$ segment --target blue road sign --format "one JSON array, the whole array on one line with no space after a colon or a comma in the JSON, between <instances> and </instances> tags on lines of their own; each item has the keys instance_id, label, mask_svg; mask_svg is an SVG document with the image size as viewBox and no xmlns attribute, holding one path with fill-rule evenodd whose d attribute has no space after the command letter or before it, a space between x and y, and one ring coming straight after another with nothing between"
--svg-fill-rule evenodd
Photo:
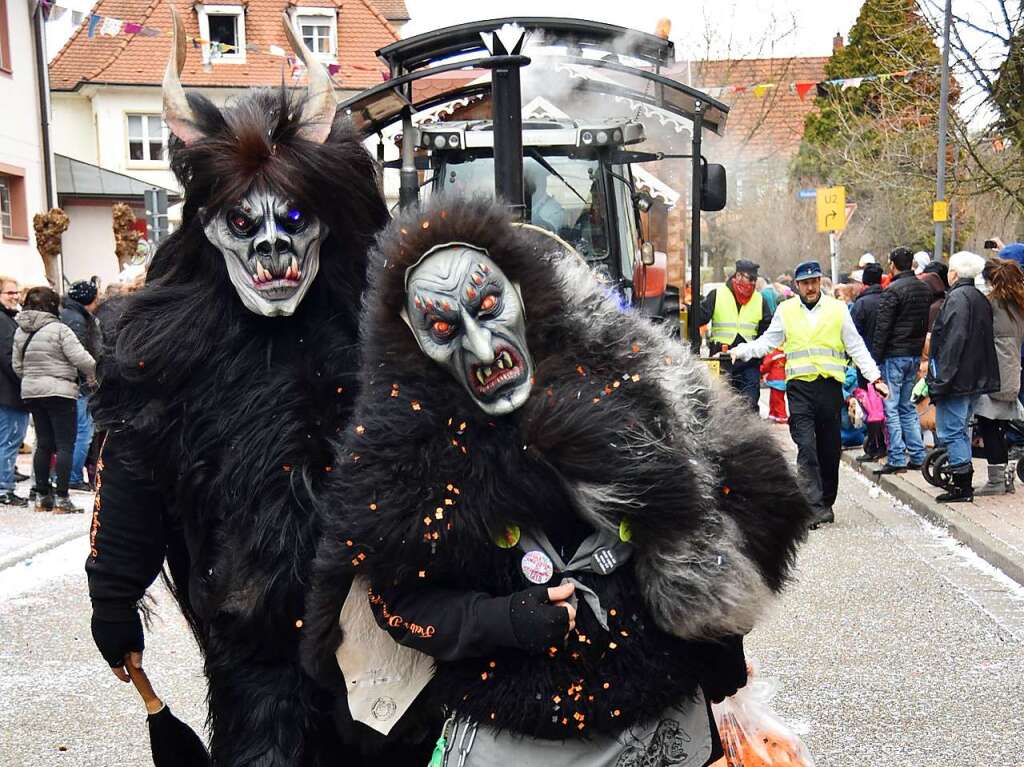
<instances>
[{"instance_id":1,"label":"blue road sign","mask_svg":"<svg viewBox=\"0 0 1024 767\"><path fill-rule=\"evenodd\" d=\"M816 197L817 191L814 187L809 189L799 189L797 195L798 199L815 199Z\"/></svg>"}]
</instances>

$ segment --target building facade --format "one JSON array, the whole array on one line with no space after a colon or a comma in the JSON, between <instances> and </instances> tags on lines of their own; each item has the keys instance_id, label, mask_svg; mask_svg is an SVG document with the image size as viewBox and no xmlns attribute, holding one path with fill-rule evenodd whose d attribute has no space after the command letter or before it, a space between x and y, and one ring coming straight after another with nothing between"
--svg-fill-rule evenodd
<instances>
[{"instance_id":1,"label":"building facade","mask_svg":"<svg viewBox=\"0 0 1024 767\"><path fill-rule=\"evenodd\" d=\"M42 127L44 112L40 105L40 75L32 15L33 4L23 0L0 0L0 99L3 115L0 119L0 273L14 277L26 285L46 284L43 264L36 250L32 219L35 214L47 210L46 177L48 164L45 157Z\"/></svg>"},{"instance_id":2,"label":"building facade","mask_svg":"<svg viewBox=\"0 0 1024 767\"><path fill-rule=\"evenodd\" d=\"M62 156L156 187L178 190L167 156L168 131L161 118L162 101L161 84L169 53L171 21L170 0L99 0L92 12L161 32L157 35L135 34L102 35L95 26L90 36L88 22L79 27L50 64L54 151ZM175 4L191 43L181 80L185 89L203 94L220 106L252 86L306 88L305 75L289 63L290 50L282 24L282 12L290 17L308 46L334 73L339 101L381 81L386 68L376 59L375 50L398 39L397 31L371 0L222 0L218 3ZM64 248L70 278L82 278L97 274L109 279L116 274L112 227L100 241L104 220L110 220L108 198L79 199L67 189L58 187L74 229L81 224L92 236L82 241L74 237ZM389 13L407 16L402 2L389 4ZM141 213L141 199L124 199L129 203ZM172 226L179 211L171 207Z\"/></svg>"}]
</instances>

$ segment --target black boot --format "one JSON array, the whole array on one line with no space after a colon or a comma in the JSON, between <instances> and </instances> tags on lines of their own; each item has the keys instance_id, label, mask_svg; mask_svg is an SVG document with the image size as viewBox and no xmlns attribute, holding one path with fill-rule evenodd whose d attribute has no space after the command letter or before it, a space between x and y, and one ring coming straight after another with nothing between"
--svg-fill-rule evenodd
<instances>
[{"instance_id":1,"label":"black boot","mask_svg":"<svg viewBox=\"0 0 1024 767\"><path fill-rule=\"evenodd\" d=\"M816 509L809 526L811 530L816 529L821 525L834 523L834 510L830 507L826 507L824 508Z\"/></svg>"},{"instance_id":2,"label":"black boot","mask_svg":"<svg viewBox=\"0 0 1024 767\"><path fill-rule=\"evenodd\" d=\"M974 498L973 481L973 469L968 471L952 475L952 486L948 487L948 492L940 495L936 499L937 501L947 503L973 502Z\"/></svg>"}]
</instances>

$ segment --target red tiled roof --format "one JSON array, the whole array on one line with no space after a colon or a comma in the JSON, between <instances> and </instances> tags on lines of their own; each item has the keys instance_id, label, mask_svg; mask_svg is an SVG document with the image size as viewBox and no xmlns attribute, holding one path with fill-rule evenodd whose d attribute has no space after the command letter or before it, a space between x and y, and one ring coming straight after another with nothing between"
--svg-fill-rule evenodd
<instances>
[{"instance_id":1,"label":"red tiled roof","mask_svg":"<svg viewBox=\"0 0 1024 767\"><path fill-rule=\"evenodd\" d=\"M158 38L135 35L101 36L98 30L92 39L87 36L87 23L80 26L49 65L50 87L55 90L73 90L89 82L131 85L160 85L169 54L171 18L167 0L99 0L93 10L95 14L112 17L158 29L163 33ZM245 42L259 46L260 51L246 53L246 64L214 63L204 72L199 48L190 48L181 80L184 86L242 87L259 85L273 86L281 83L284 74L291 83L284 59L266 53L268 45L276 45L291 53L283 30L281 15L291 4L288 0L246 0ZM341 67L334 79L339 88L362 89L379 83L386 68L375 56L376 50L397 40L398 36L394 29L368 0L319 0L311 5L338 7L338 60ZM182 17L188 37L199 37L198 17L192 7L179 0L175 6Z\"/></svg>"},{"instance_id":2,"label":"red tiled roof","mask_svg":"<svg viewBox=\"0 0 1024 767\"><path fill-rule=\"evenodd\" d=\"M824 69L829 57L804 57L800 58L781 58L718 60L692 63L688 74L687 64L677 65L670 75L684 82L691 73L694 87L707 90L720 86L747 86L746 92L725 94L716 97L731 107L721 145L741 150L747 159L758 160L774 158L789 159L796 153L803 135L805 117L814 110L815 89L811 89L802 101L789 84L796 82L816 82L825 79ZM760 83L777 83L776 87L767 90L763 96L753 93L750 86Z\"/></svg>"}]
</instances>

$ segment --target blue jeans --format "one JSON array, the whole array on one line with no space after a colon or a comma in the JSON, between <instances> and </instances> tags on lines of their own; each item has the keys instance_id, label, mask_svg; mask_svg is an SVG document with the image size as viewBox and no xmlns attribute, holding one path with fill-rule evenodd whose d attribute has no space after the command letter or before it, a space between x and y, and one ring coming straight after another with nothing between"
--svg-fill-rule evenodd
<instances>
[{"instance_id":1,"label":"blue jeans","mask_svg":"<svg viewBox=\"0 0 1024 767\"><path fill-rule=\"evenodd\" d=\"M77 433L73 453L70 481L75 482L83 481L84 465L93 436L94 426L91 416L88 411L89 396L82 393L77 400L76 405Z\"/></svg>"},{"instance_id":2,"label":"blue jeans","mask_svg":"<svg viewBox=\"0 0 1024 767\"><path fill-rule=\"evenodd\" d=\"M919 418L911 398L921 358L914 356L889 357L882 361L882 375L890 391L889 397L883 401L887 428L889 435L888 464L894 466L906 466L908 462L916 464L924 463L926 454L921 433Z\"/></svg>"},{"instance_id":3,"label":"blue jeans","mask_svg":"<svg viewBox=\"0 0 1024 767\"><path fill-rule=\"evenodd\" d=\"M948 450L948 465L951 469L955 467L969 467L972 461L971 437L968 427L971 412L978 395L964 395L962 396L944 397L933 401L936 409L937 440Z\"/></svg>"},{"instance_id":4,"label":"blue jeans","mask_svg":"<svg viewBox=\"0 0 1024 767\"><path fill-rule=\"evenodd\" d=\"M18 451L24 440L29 420L29 412L5 406L0 406L0 492L6 492L15 490L15 464Z\"/></svg>"}]
</instances>

